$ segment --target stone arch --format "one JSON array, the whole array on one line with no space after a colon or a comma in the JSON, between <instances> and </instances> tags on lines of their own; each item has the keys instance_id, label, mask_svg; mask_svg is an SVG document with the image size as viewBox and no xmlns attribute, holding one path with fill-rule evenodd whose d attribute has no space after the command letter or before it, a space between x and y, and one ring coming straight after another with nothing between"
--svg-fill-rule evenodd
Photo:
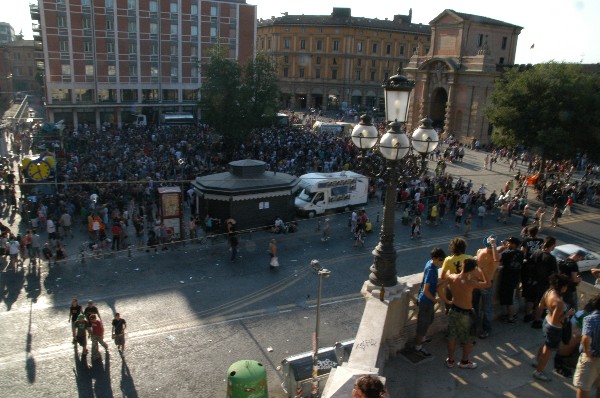
<instances>
[{"instance_id":1,"label":"stone arch","mask_svg":"<svg viewBox=\"0 0 600 398\"><path fill-rule=\"evenodd\" d=\"M446 90L441 87L435 88L432 93L431 98L430 112L429 116L433 121L433 126L437 128L438 127L442 129L444 128L445 118L445 114L446 106L448 99L448 94Z\"/></svg>"}]
</instances>

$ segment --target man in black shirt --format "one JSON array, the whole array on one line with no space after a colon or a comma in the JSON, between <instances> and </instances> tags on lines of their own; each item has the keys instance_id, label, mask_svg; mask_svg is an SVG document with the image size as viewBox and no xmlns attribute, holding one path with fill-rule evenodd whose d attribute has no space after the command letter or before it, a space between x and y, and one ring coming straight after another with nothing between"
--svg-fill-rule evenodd
<instances>
[{"instance_id":1,"label":"man in black shirt","mask_svg":"<svg viewBox=\"0 0 600 398\"><path fill-rule=\"evenodd\" d=\"M563 294L563 300L569 307L577 309L577 293L576 295L577 285L582 281L579 271L577 262L585 258L585 252L581 250L578 250L565 259L560 261L558 264L560 273L569 277L570 283L565 294Z\"/></svg>"},{"instance_id":2,"label":"man in black shirt","mask_svg":"<svg viewBox=\"0 0 600 398\"><path fill-rule=\"evenodd\" d=\"M534 318L533 312L534 304L536 304L536 291L534 285L534 263L530 261L531 255L542 247L544 240L536 236L539 230L537 226L526 227L527 235L521 245L521 250L524 255L524 264L521 271L522 293L526 303L524 322L531 322Z\"/></svg>"},{"instance_id":3,"label":"man in black shirt","mask_svg":"<svg viewBox=\"0 0 600 398\"><path fill-rule=\"evenodd\" d=\"M544 293L549 287L549 276L558 272L557 259L550 253L556 247L556 238L549 236L545 238L542 248L533 253L528 261L528 267L530 262L533 275L533 291L532 295L533 301L533 305L537 307L534 314L534 319L532 323L532 328L541 329L542 327L542 320L541 322L542 311L538 305Z\"/></svg>"},{"instance_id":4,"label":"man in black shirt","mask_svg":"<svg viewBox=\"0 0 600 398\"><path fill-rule=\"evenodd\" d=\"M96 314L100 320L101 318L98 309L94 304L93 300L89 300L88 303L83 312L87 320L89 321L90 319L91 314Z\"/></svg>"}]
</instances>

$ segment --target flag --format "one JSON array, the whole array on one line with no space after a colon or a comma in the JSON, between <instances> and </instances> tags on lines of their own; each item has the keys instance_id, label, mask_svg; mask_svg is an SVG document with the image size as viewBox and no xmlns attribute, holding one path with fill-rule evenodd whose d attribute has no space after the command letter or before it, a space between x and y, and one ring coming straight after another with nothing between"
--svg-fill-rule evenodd
<instances>
[{"instance_id":1,"label":"flag","mask_svg":"<svg viewBox=\"0 0 600 398\"><path fill-rule=\"evenodd\" d=\"M534 49L535 44L533 43L530 47L530 49Z\"/></svg>"},{"instance_id":2,"label":"flag","mask_svg":"<svg viewBox=\"0 0 600 398\"><path fill-rule=\"evenodd\" d=\"M539 172L533 176L529 178L527 178L527 185L534 185L539 177L540 176Z\"/></svg>"}]
</instances>

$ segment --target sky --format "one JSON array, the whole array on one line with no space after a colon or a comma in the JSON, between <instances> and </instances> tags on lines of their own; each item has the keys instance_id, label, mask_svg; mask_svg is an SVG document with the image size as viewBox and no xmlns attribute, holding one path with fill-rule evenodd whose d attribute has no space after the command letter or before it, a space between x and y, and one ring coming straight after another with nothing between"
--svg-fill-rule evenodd
<instances>
[{"instance_id":1,"label":"sky","mask_svg":"<svg viewBox=\"0 0 600 398\"><path fill-rule=\"evenodd\" d=\"M390 19L396 14L407 15L412 7L413 15L412 22L427 24L446 8L459 12L489 17L523 27L518 39L516 59L517 64L537 63L550 61L565 62L600 63L600 45L594 42L600 37L600 0L505 0L501 1L481 0L421 0L412 2L381 0L363 1L349 0L314 0L292 1L270 0L246 0L246 2L257 6L258 18L266 19L287 12L291 15L309 14L314 15L329 15L334 7L348 7L352 9L352 15L369 18ZM9 22L18 34L21 29L26 39L32 38L29 2L34 0L15 0L9 10L4 8L4 17L0 17L0 22ZM0 0L2 4L12 0Z\"/></svg>"}]
</instances>

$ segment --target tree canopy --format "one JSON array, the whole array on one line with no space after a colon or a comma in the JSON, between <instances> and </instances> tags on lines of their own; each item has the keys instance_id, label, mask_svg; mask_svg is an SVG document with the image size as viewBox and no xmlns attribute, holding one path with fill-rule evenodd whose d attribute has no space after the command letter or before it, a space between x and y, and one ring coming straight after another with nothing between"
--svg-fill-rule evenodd
<instances>
[{"instance_id":1,"label":"tree canopy","mask_svg":"<svg viewBox=\"0 0 600 398\"><path fill-rule=\"evenodd\" d=\"M485 113L493 127L492 141L497 145L504 146L522 145L533 148L548 159L570 159L580 151L597 160L600 159L600 78L596 75L584 73L580 64L572 64L551 62L537 65L526 69L515 67L510 69L497 81Z\"/></svg>"},{"instance_id":2,"label":"tree canopy","mask_svg":"<svg viewBox=\"0 0 600 398\"><path fill-rule=\"evenodd\" d=\"M238 145L243 142L252 129L267 125L273 121L276 113L279 99L279 90L277 86L276 69L276 64L263 53L258 53L254 59L243 66L236 60L226 58L221 47L215 47L212 52L210 62L203 65L203 79L200 104L202 112L202 119L218 132L223 135L226 152L230 156Z\"/></svg>"}]
</instances>

